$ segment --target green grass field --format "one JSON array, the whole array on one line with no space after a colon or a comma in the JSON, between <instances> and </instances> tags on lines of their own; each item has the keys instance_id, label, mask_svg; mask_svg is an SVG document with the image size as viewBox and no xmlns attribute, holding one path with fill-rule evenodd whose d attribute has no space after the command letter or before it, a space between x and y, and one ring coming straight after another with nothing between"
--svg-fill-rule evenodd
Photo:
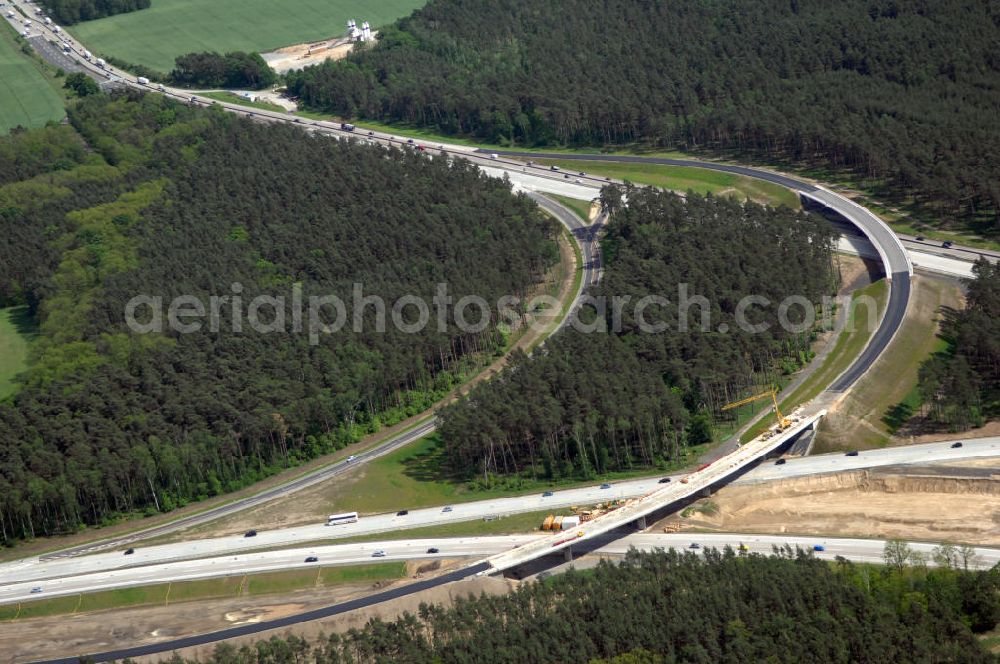
<instances>
[{"instance_id":1,"label":"green grass field","mask_svg":"<svg viewBox=\"0 0 1000 664\"><path fill-rule=\"evenodd\" d=\"M569 172L582 171L592 174L654 186L683 193L690 190L700 194L712 193L716 195L734 195L774 205L784 204L795 209L799 207L798 196L790 190L771 183L735 174L698 168L636 163L623 163L577 160L561 160L557 158L535 160L540 164L557 166Z\"/></svg>"},{"instance_id":2,"label":"green grass field","mask_svg":"<svg viewBox=\"0 0 1000 664\"><path fill-rule=\"evenodd\" d=\"M4 20L0 30L0 135L6 135L11 129L20 125L27 128L43 127L48 121L57 121L65 116L63 99L43 73L42 66L21 51L10 25ZM0 397L3 389L2 366L4 361L0 356Z\"/></svg>"},{"instance_id":3,"label":"green grass field","mask_svg":"<svg viewBox=\"0 0 1000 664\"><path fill-rule=\"evenodd\" d=\"M73 26L73 33L93 51L166 72L172 70L176 56L191 52L210 51L225 52L237 50L263 52L284 46L344 35L347 19L366 20L375 28L407 14L424 4L423 0L382 0L376 3L366 3L354 0L214 0L207 2L196 0L155 0L150 8Z\"/></svg>"},{"instance_id":4,"label":"green grass field","mask_svg":"<svg viewBox=\"0 0 1000 664\"><path fill-rule=\"evenodd\" d=\"M0 399L4 399L15 392L17 388L16 376L27 369L27 358L30 344L36 333L36 327L27 314L27 308L22 306L0 309ZM4 104L0 100L0 108Z\"/></svg>"}]
</instances>

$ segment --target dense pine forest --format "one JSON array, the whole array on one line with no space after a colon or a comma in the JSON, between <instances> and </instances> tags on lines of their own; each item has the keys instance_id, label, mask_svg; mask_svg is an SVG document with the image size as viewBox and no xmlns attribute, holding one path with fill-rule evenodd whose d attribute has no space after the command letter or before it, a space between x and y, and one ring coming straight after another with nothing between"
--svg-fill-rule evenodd
<instances>
[{"instance_id":1,"label":"dense pine forest","mask_svg":"<svg viewBox=\"0 0 1000 664\"><path fill-rule=\"evenodd\" d=\"M627 206L621 206L621 192L607 186L601 198L612 214L603 243L604 277L591 294L608 305L583 313L586 322L602 321L607 333L569 328L551 338L534 356L516 355L509 368L442 412L441 436L454 469L475 476L529 474L535 477L590 477L594 474L676 461L686 446L710 441L712 423L721 406L769 383L807 361L812 331L789 333L778 322L779 303L789 295L801 295L814 304L835 290L836 274L831 258L831 229L823 220L783 207L776 209L726 198L686 196L649 189L626 190ZM633 305L649 293L667 298L669 305L651 305L641 314L647 323L664 323L667 329L654 333L641 332L635 307L623 306L617 332L612 297L629 297ZM771 304L747 308L747 322L768 327L764 332L752 332L738 326L737 307L744 295L764 296ZM689 303L703 297L707 306L684 306L678 286L687 286ZM801 322L802 307L788 311L790 322ZM709 325L703 329L703 311L710 315Z\"/></svg>"},{"instance_id":2,"label":"dense pine forest","mask_svg":"<svg viewBox=\"0 0 1000 664\"><path fill-rule=\"evenodd\" d=\"M44 7L56 23L70 25L80 22L148 8L151 4L151 0L38 0L38 4Z\"/></svg>"},{"instance_id":3,"label":"dense pine forest","mask_svg":"<svg viewBox=\"0 0 1000 664\"><path fill-rule=\"evenodd\" d=\"M190 53L176 57L176 65L169 75L170 82L176 85L192 87L222 87L260 89L270 86L278 77L257 52L251 53L236 51L223 55L213 52Z\"/></svg>"},{"instance_id":4,"label":"dense pine forest","mask_svg":"<svg viewBox=\"0 0 1000 664\"><path fill-rule=\"evenodd\" d=\"M942 327L942 336L948 344L947 348L923 364L920 373L920 391L930 421L957 431L984 425L986 420L1000 417L1000 266L981 259L973 268L973 279L969 281L965 309L958 311L946 311Z\"/></svg>"},{"instance_id":5,"label":"dense pine forest","mask_svg":"<svg viewBox=\"0 0 1000 664\"><path fill-rule=\"evenodd\" d=\"M991 629L1000 618L1000 574L952 568L903 570L857 566L843 560L834 567L799 552L784 551L775 556L737 556L731 551L710 551L703 557L675 552L631 553L619 566L605 562L592 571L563 573L542 583L527 583L508 595L461 598L452 608L423 604L417 615L407 614L391 623L372 618L363 628L318 638L313 642L294 636L276 637L237 649L224 643L203 664L365 664L426 663L501 664L585 662L592 664L628 664L786 662L931 662L980 663L996 662L973 634ZM171 664L189 663L175 654Z\"/></svg>"},{"instance_id":6,"label":"dense pine forest","mask_svg":"<svg viewBox=\"0 0 1000 664\"><path fill-rule=\"evenodd\" d=\"M353 333L351 318L340 333L295 333L291 301L297 288L303 297L336 295L351 307L354 284L392 305L403 294L431 298L444 282L454 298L473 293L493 302L503 295L527 295L556 261L558 225L502 181L486 177L467 163L310 136L296 127L262 125L218 111L192 109L153 95L88 96L69 109L72 127L53 127L0 139L0 202L0 306L27 304L41 324L20 392L0 405L0 535L1 541L73 530L127 512L164 510L239 487L297 462L338 449L389 422L423 411L470 371L475 358L490 358L504 347L506 331L494 319L483 331L463 333L449 316L409 335L390 323L379 333L374 307L361 310L362 332ZM285 297L285 305L261 308L261 322L275 321L278 307L288 311L284 334L235 329L229 301L221 310L217 333L206 318L198 333L132 334L124 323L126 303L142 294L163 297L163 309L177 295L242 297L243 307L259 294ZM152 313L142 309L136 317L149 323ZM326 309L322 321L333 322L335 311Z\"/></svg>"},{"instance_id":7,"label":"dense pine forest","mask_svg":"<svg viewBox=\"0 0 1000 664\"><path fill-rule=\"evenodd\" d=\"M851 170L855 178L897 202L916 206L939 224L955 222L993 236L1000 234L1000 7L990 0L749 0L736 3L729 0L546 0L432 0L423 8L381 31L378 46L289 76L289 89L309 105L345 115L404 122L492 141L534 145L606 145L638 143L694 151L722 151L749 158Z\"/></svg>"}]
</instances>

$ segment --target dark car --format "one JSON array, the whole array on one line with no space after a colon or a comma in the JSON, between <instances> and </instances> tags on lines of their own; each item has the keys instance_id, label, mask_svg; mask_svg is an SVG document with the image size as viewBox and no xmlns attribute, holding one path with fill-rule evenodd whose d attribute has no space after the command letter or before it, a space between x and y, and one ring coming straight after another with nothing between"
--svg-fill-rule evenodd
<instances>
[{"instance_id":1,"label":"dark car","mask_svg":"<svg viewBox=\"0 0 1000 664\"><path fill-rule=\"evenodd\" d=\"M245 538L254 537L257 535L257 531L252 529L246 532L244 536Z\"/></svg>"},{"instance_id":2,"label":"dark car","mask_svg":"<svg viewBox=\"0 0 1000 664\"><path fill-rule=\"evenodd\" d=\"M812 549L817 552L821 552L825 551L825 546L816 544L818 545L813 545Z\"/></svg>"},{"instance_id":3,"label":"dark car","mask_svg":"<svg viewBox=\"0 0 1000 664\"><path fill-rule=\"evenodd\" d=\"M855 457L853 456L858 456L859 452L855 450L851 450L846 453L846 456Z\"/></svg>"},{"instance_id":4,"label":"dark car","mask_svg":"<svg viewBox=\"0 0 1000 664\"><path fill-rule=\"evenodd\" d=\"M435 547L432 547L427 550L428 555L429 554L434 554L439 553L439 549Z\"/></svg>"},{"instance_id":5,"label":"dark car","mask_svg":"<svg viewBox=\"0 0 1000 664\"><path fill-rule=\"evenodd\" d=\"M319 562L318 561L318 557L314 556L310 556L306 558L304 562L309 563Z\"/></svg>"},{"instance_id":6,"label":"dark car","mask_svg":"<svg viewBox=\"0 0 1000 664\"><path fill-rule=\"evenodd\" d=\"M134 554L135 551L134 548L128 548L124 553L124 555L130 555Z\"/></svg>"},{"instance_id":7,"label":"dark car","mask_svg":"<svg viewBox=\"0 0 1000 664\"><path fill-rule=\"evenodd\" d=\"M549 497L553 496L553 492L551 491L545 491L542 495L542 497Z\"/></svg>"},{"instance_id":8,"label":"dark car","mask_svg":"<svg viewBox=\"0 0 1000 664\"><path fill-rule=\"evenodd\" d=\"M374 136L374 131L368 131L367 134L369 136Z\"/></svg>"},{"instance_id":9,"label":"dark car","mask_svg":"<svg viewBox=\"0 0 1000 664\"><path fill-rule=\"evenodd\" d=\"M694 542L689 545L689 549L700 549L701 547L699 543L695 542Z\"/></svg>"},{"instance_id":10,"label":"dark car","mask_svg":"<svg viewBox=\"0 0 1000 664\"><path fill-rule=\"evenodd\" d=\"M915 240L921 242L925 241L925 237L921 235L919 235L915 237Z\"/></svg>"},{"instance_id":11,"label":"dark car","mask_svg":"<svg viewBox=\"0 0 1000 664\"><path fill-rule=\"evenodd\" d=\"M581 171L580 173L579 171L579 176L586 176L586 173Z\"/></svg>"},{"instance_id":12,"label":"dark car","mask_svg":"<svg viewBox=\"0 0 1000 664\"><path fill-rule=\"evenodd\" d=\"M413 144L415 143L414 139L411 138L407 140L407 144Z\"/></svg>"},{"instance_id":13,"label":"dark car","mask_svg":"<svg viewBox=\"0 0 1000 664\"><path fill-rule=\"evenodd\" d=\"M404 516L408 515L408 510L401 510L396 513L396 516Z\"/></svg>"},{"instance_id":14,"label":"dark car","mask_svg":"<svg viewBox=\"0 0 1000 664\"><path fill-rule=\"evenodd\" d=\"M941 244L943 248L950 248L954 245L952 241L945 241Z\"/></svg>"},{"instance_id":15,"label":"dark car","mask_svg":"<svg viewBox=\"0 0 1000 664\"><path fill-rule=\"evenodd\" d=\"M610 489L611 487L612 486L608 483L605 483L600 485L600 489Z\"/></svg>"},{"instance_id":16,"label":"dark car","mask_svg":"<svg viewBox=\"0 0 1000 664\"><path fill-rule=\"evenodd\" d=\"M780 458L775 461L775 465L783 465L786 463L786 459L782 458Z\"/></svg>"},{"instance_id":17,"label":"dark car","mask_svg":"<svg viewBox=\"0 0 1000 664\"><path fill-rule=\"evenodd\" d=\"M954 449L963 447L963 442L959 441L952 444L950 448Z\"/></svg>"},{"instance_id":18,"label":"dark car","mask_svg":"<svg viewBox=\"0 0 1000 664\"><path fill-rule=\"evenodd\" d=\"M658 483L668 483L672 481L670 477L666 477L659 480Z\"/></svg>"}]
</instances>

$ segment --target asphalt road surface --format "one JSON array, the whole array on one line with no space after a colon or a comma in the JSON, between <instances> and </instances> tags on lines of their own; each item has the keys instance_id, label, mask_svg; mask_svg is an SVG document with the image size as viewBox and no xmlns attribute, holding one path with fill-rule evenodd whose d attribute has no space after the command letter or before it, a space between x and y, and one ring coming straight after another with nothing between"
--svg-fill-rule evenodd
<instances>
[{"instance_id":1,"label":"asphalt road surface","mask_svg":"<svg viewBox=\"0 0 1000 664\"><path fill-rule=\"evenodd\" d=\"M135 548L135 553L125 556L123 550L51 559L25 559L0 565L0 590L13 583L38 583L44 580L83 574L105 573L133 568L229 555L246 555L260 549L325 544L341 538L382 533L396 533L403 537L403 531L413 528L506 516L519 513L546 511L642 496L662 487L661 476L613 483L606 489L596 486L553 491L551 497L539 492L526 495L492 499L424 509L411 509L404 517L392 513L363 516L356 523L330 527L322 523L272 530L260 530L255 537L245 537L241 534ZM839 453L787 459L781 466L767 460L734 483L751 483L868 468L925 464L963 459L996 458L1000 468L1000 437L964 440L960 448L953 447L954 441L895 447L859 452L856 457ZM671 482L678 482L683 475L671 475Z\"/></svg>"},{"instance_id":2,"label":"asphalt road surface","mask_svg":"<svg viewBox=\"0 0 1000 664\"><path fill-rule=\"evenodd\" d=\"M476 559L516 549L533 542L558 539L566 530L543 534L425 538L410 540L392 540L346 544L322 545L221 556L65 576L39 581L26 581L5 584L0 589L0 604L102 591L110 589L299 569L359 565L382 562L466 558ZM813 549L817 544L825 548L816 554L831 558L841 555L860 562L882 562L882 540L862 540L808 536L786 536L691 533L638 533L633 535L596 538L596 552L622 555L632 547L644 549L663 548L689 548L693 542L702 547L738 546L741 542L756 553L770 553L774 545ZM1000 549L979 549L981 564L988 567L1000 560ZM922 545L922 551L929 554L934 545Z\"/></svg>"},{"instance_id":3,"label":"asphalt road surface","mask_svg":"<svg viewBox=\"0 0 1000 664\"><path fill-rule=\"evenodd\" d=\"M763 169L696 160L620 155L560 154L558 158L570 160L618 162L694 167L739 174L775 183L798 192L805 197L828 207L861 229L878 249L891 283L889 298L882 321L863 352L855 361L827 390L831 393L842 393L849 389L870 367L886 348L901 324L909 302L911 266L907 253L898 237L871 212L847 199L823 188L795 178ZM535 159L551 158L553 154L527 151L496 151L501 156Z\"/></svg>"},{"instance_id":4,"label":"asphalt road surface","mask_svg":"<svg viewBox=\"0 0 1000 664\"><path fill-rule=\"evenodd\" d=\"M856 562L877 563L883 560L884 541L853 539L732 534L637 534L617 539L596 549L597 553L613 555L624 554L632 547L642 550L676 548L698 553L707 548L746 547L749 553L771 553L775 547L812 550L817 558L832 560L839 556ZM249 624L208 633L88 655L89 660L97 662L147 655L249 635L340 614L418 592L425 589L487 572L486 563L480 563L438 577L397 586L373 595L270 621ZM490 550L518 545L524 540L517 538L500 537L435 541L442 551L478 551L478 555ZM976 548L969 567L988 568L1000 562L1000 549ZM932 564L933 543L910 543L911 549L924 554ZM389 550L396 543L385 543L387 556L378 560L405 559L409 552ZM46 661L64 664L79 662L78 656ZM301 555L306 551L297 551L294 555ZM424 557L435 557L425 553Z\"/></svg>"}]
</instances>

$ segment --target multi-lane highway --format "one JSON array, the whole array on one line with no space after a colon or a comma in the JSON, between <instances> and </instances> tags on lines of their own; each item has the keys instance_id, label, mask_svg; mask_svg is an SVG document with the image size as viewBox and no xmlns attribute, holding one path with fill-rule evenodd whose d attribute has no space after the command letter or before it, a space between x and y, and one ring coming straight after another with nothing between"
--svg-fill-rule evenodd
<instances>
[{"instance_id":1,"label":"multi-lane highway","mask_svg":"<svg viewBox=\"0 0 1000 664\"><path fill-rule=\"evenodd\" d=\"M246 538L241 534L149 546L136 546L134 554L124 555L122 550L42 560L28 559L0 565L0 587L14 583L39 583L47 579L116 571L183 561L228 556L244 556L263 549L301 547L307 544L324 545L337 539L382 533L403 533L408 529L530 512L541 512L645 496L665 485L660 481L669 477L671 484L679 482L684 475L672 475L611 483L608 488L593 486L553 491L549 497L539 493L455 504L451 506L409 510L408 514L400 516L393 513L365 516L355 523L338 526L327 526L321 523L271 530L261 529L255 537ZM760 482L861 469L975 459L995 458L1000 468L1000 437L964 440L961 447L954 447L955 441L888 448L860 452L856 457L839 453L787 459L784 464L765 463L736 480L736 484ZM159 576L157 581L177 580L168 576Z\"/></svg>"},{"instance_id":2,"label":"multi-lane highway","mask_svg":"<svg viewBox=\"0 0 1000 664\"><path fill-rule=\"evenodd\" d=\"M545 534L433 538L379 541L350 544L315 545L281 550L263 551L123 568L35 580L14 581L0 585L0 603L6 604L45 597L55 597L120 588L297 569L368 564L376 562L468 558L479 558L519 549L537 543L547 544L565 535L563 531ZM648 550L659 548L690 549L693 542L704 548L745 545L751 552L770 554L774 545L812 549L818 544L823 550L814 552L820 557L831 559L839 555L861 562L882 562L884 541L835 538L820 536L774 536L770 535L685 533L665 534L647 533L598 539L593 548L597 553L623 555L632 547ZM1000 561L1000 549L978 548L976 566L989 567ZM915 544L913 548L929 554L934 546L930 544Z\"/></svg>"},{"instance_id":3,"label":"multi-lane highway","mask_svg":"<svg viewBox=\"0 0 1000 664\"><path fill-rule=\"evenodd\" d=\"M1000 437L976 438L891 447L860 451L855 454L836 453L786 459L784 464L778 465L771 463L761 465L739 479L737 483L751 483L849 471L900 465L913 465L992 458L997 459L997 468L1000 473Z\"/></svg>"},{"instance_id":4,"label":"multi-lane highway","mask_svg":"<svg viewBox=\"0 0 1000 664\"><path fill-rule=\"evenodd\" d=\"M248 497L240 499L181 518L162 525L138 531L121 536L62 550L41 556L42 560L64 558L122 546L196 526L275 499L335 477L352 469L356 466L389 453L434 431L434 419L422 423L348 459L343 460L309 473L289 482Z\"/></svg>"},{"instance_id":5,"label":"multi-lane highway","mask_svg":"<svg viewBox=\"0 0 1000 664\"><path fill-rule=\"evenodd\" d=\"M833 560L840 557L856 562L869 563L882 562L885 541L877 540L737 534L638 534L601 543L595 548L595 552L606 555L621 555L633 547L640 550L667 549L683 549L698 555L707 548L729 547L737 551L742 544L749 554L770 553L776 548L811 550L818 559ZM476 563L439 577L396 585L384 591L311 611L262 622L251 623L218 631L132 646L88 655L88 661L103 662L170 651L263 632L341 614L419 592L442 583L448 583L484 573L487 569L485 563ZM429 542L414 543L410 550L396 548L397 542L384 542L386 556L377 560L396 560L438 556L457 557L462 553L475 551L473 557L498 549L531 544L518 536L435 540L433 546L440 549L440 554L421 554L412 550ZM261 555L256 564L264 566L281 564L267 559L270 554L275 558L313 554L320 559L314 566L339 558L333 547L328 550L310 549ZM1000 549L974 548L968 561L969 568L986 569L1000 562ZM935 544L912 541L910 549L925 556L929 565L934 565L933 555ZM46 661L45 664L78 664L77 656ZM95 578L90 580L96 588L116 584L105 579ZM285 565L307 565L289 560ZM122 578L120 586L134 585Z\"/></svg>"},{"instance_id":6,"label":"multi-lane highway","mask_svg":"<svg viewBox=\"0 0 1000 664\"><path fill-rule=\"evenodd\" d=\"M23 584L45 577L68 592L79 592L80 579L102 575L129 583L148 583L167 575L205 574L205 565L220 565L210 574L246 571L255 565L279 564L285 567L296 563L286 556L301 555L302 551L240 554L232 561L201 557L213 555L214 547L245 548L281 544L280 537L289 537L298 542L329 537L312 533L327 527L317 525L301 532L284 532L273 537L264 532L256 538L232 537L205 541L203 553L198 554L200 543L185 543L187 553L179 557L168 548L150 547L126 558L119 553L42 563L25 561L3 567L4 576ZM699 161L600 155L565 155L561 157L594 160L637 161L715 169L767 180L797 191L802 197L829 208L856 226L872 243L891 281L889 304L879 326L861 357L829 388L834 395L845 392L868 370L898 330L909 300L909 279L913 268L903 244L880 219L848 199L816 185L767 170ZM251 109L232 103L217 102L183 90L145 86L130 74L97 67L83 58L84 48L63 31L57 35L41 21L29 19L40 37L31 40L44 50L47 39L67 43L73 64L103 80L119 80L123 85L160 93L188 103L220 106L226 110L246 115L258 121L298 123L307 131L413 149L425 149L413 141L374 131L346 131L337 123L305 120L288 114ZM516 189L532 192L547 192L590 200L607 180L586 175L572 176L516 161L513 157L552 156L527 153L502 153L442 144L425 148L430 151L471 160L489 173L508 176ZM90 545L66 552L64 556L115 546L202 523L331 478L352 466L343 461L247 499L234 502L155 529L98 545ZM696 474L693 482L710 485L730 475L735 463L748 464L765 452L748 447L722 459L715 468ZM448 518L475 518L475 510L526 511L555 506L568 495L546 503L539 496L515 498L522 506L505 510L485 502L454 507ZM495 569L509 567L568 544L564 542L555 544L526 542L514 552L508 550L493 558ZM385 453L431 431L434 421L430 421L361 455L349 463L358 464ZM622 508L614 519L588 524L580 539L595 538L642 510L631 507ZM595 282L600 273L595 231L590 228L581 244L585 263L592 268L585 283ZM820 468L843 465L843 460L807 461L817 464L811 469L788 462L785 466L767 466L769 473L790 477L795 472L831 472ZM407 516L406 525L441 522L444 511L418 509ZM650 492L649 481L616 485L599 496L625 496L627 491ZM354 545L339 552L323 550L334 560L357 561L358 552L366 552L365 545ZM539 201L572 229L580 224L577 218L559 205ZM364 518L376 528L397 529L402 523L392 521L401 517L388 516ZM656 485L661 496L684 493L678 482L676 489ZM412 546L389 554L401 558L420 554ZM482 572L487 568L480 564L461 574ZM451 580L451 576L425 582L434 585ZM597 501L588 493L574 502ZM468 549L456 549L452 555L460 555ZM861 455L849 459L859 463ZM482 550L478 555L497 552Z\"/></svg>"}]
</instances>

